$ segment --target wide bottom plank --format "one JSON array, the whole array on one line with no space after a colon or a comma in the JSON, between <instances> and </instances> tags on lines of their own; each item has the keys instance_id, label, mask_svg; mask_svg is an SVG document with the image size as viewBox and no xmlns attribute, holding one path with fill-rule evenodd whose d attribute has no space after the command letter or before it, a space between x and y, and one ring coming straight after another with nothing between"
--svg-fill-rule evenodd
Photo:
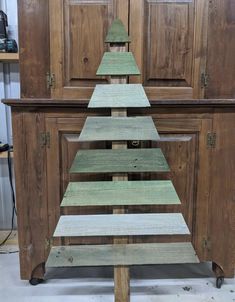
<instances>
[{"instance_id":1,"label":"wide bottom plank","mask_svg":"<svg viewBox=\"0 0 235 302\"><path fill-rule=\"evenodd\" d=\"M193 246L190 242L178 242L176 243L157 243L135 244L117 244L111 245L67 246L60 246L52 248L46 264L47 267L63 267L86 266L99 266L140 265L163 264L194 263L198 263L199 259L195 253Z\"/></svg>"}]
</instances>

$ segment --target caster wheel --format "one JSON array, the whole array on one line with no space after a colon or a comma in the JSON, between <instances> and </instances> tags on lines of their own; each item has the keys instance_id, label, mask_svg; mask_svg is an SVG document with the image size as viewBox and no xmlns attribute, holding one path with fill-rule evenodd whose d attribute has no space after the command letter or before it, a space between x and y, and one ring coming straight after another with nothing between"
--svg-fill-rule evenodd
<instances>
[{"instance_id":1,"label":"caster wheel","mask_svg":"<svg viewBox=\"0 0 235 302\"><path fill-rule=\"evenodd\" d=\"M221 287L224 282L224 277L217 277L216 282L216 288L220 289Z\"/></svg>"},{"instance_id":2,"label":"caster wheel","mask_svg":"<svg viewBox=\"0 0 235 302\"><path fill-rule=\"evenodd\" d=\"M29 280L29 283L34 286L35 286L43 282L45 280L37 278L33 278Z\"/></svg>"}]
</instances>

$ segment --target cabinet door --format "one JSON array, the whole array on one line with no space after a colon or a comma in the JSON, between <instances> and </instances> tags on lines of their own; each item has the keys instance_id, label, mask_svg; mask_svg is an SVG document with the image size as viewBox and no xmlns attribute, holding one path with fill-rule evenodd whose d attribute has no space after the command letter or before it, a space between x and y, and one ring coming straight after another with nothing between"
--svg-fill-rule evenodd
<instances>
[{"instance_id":1,"label":"cabinet door","mask_svg":"<svg viewBox=\"0 0 235 302\"><path fill-rule=\"evenodd\" d=\"M169 98L200 98L204 96L203 86L201 80L203 73L205 72L207 36L208 4L208 0L176 0L172 1L168 0L130 0L130 34L132 41L130 48L134 54L141 72L141 76L137 78L131 78L131 82L142 82L150 99Z\"/></svg>"},{"instance_id":2,"label":"cabinet door","mask_svg":"<svg viewBox=\"0 0 235 302\"><path fill-rule=\"evenodd\" d=\"M60 205L69 181L86 181L109 180L108 176L100 174L98 175L86 175L70 174L69 170L76 154L81 149L99 149L109 147L103 142L79 143L78 138L84 124L86 115L84 114L70 114L69 116L57 117L50 116L46 118L46 130L50 135L50 145L47 149L47 174L48 214L49 236L51 237L53 234L59 218L61 214L83 214L106 213L112 212L110 207L74 207L60 208ZM66 244L99 243L103 243L107 242L106 238L66 238L62 243ZM55 243L61 243L60 240L54 240Z\"/></svg>"},{"instance_id":3,"label":"cabinet door","mask_svg":"<svg viewBox=\"0 0 235 302\"><path fill-rule=\"evenodd\" d=\"M107 46L104 42L108 29L111 24L113 19L119 17L127 27L128 21L128 1L124 0L50 0L50 39L51 71L54 75L54 82L52 90L52 97L57 98L89 99L96 83L107 83L106 77L96 77L96 72L101 61L104 52L107 51Z\"/></svg>"},{"instance_id":4,"label":"cabinet door","mask_svg":"<svg viewBox=\"0 0 235 302\"><path fill-rule=\"evenodd\" d=\"M149 143L145 146L151 147L158 147L162 149L170 168L170 173L157 173L149 175L141 175L141 178L148 179L171 179L180 199L181 205L165 206L135 207L130 210L134 212L148 212L152 213L165 212L173 212L182 213L191 233L191 236L159 236L134 238L134 242L141 242L145 241L150 242L154 241L159 242L192 241L201 261L205 261L209 256L209 252L205 244L208 238L208 222L209 218L208 211L210 183L210 165L211 149L207 147L207 133L211 131L213 122L209 119L199 119L195 118L189 119L185 117L174 118L169 115L161 116L160 114L153 116L155 123L160 135L160 141ZM147 143L141 143L143 147Z\"/></svg>"}]
</instances>

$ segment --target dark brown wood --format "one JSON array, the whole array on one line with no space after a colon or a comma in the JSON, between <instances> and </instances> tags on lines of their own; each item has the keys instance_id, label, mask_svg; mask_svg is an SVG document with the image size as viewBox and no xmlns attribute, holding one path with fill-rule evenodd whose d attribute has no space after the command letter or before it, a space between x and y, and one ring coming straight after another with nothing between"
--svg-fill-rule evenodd
<instances>
[{"instance_id":1,"label":"dark brown wood","mask_svg":"<svg viewBox=\"0 0 235 302\"><path fill-rule=\"evenodd\" d=\"M40 146L40 135L44 130L44 115L40 113L13 112L13 125L14 147L15 152L14 157L14 164L16 183L17 206L18 214L17 218L19 234L20 259L21 275L21 279L42 278L44 273L40 264L45 262L45 257L47 257L48 247L47 241L48 237L48 221L46 179L46 164L45 159L46 153L46 149Z\"/></svg>"},{"instance_id":2,"label":"dark brown wood","mask_svg":"<svg viewBox=\"0 0 235 302\"><path fill-rule=\"evenodd\" d=\"M160 99L156 100L152 99L150 102L152 108L159 107L164 107L166 106L183 108L187 107L192 108L199 107L203 108L222 107L231 107L235 106L235 99L188 99L184 100L180 99ZM63 107L69 108L72 107L83 108L87 108L88 102L87 100L69 99L70 100L64 99L59 100L57 99L30 99L9 99L1 100L4 104L15 107L33 107L37 108L44 107L42 108L49 107L54 107L58 108ZM92 110L88 111L92 113Z\"/></svg>"},{"instance_id":3,"label":"dark brown wood","mask_svg":"<svg viewBox=\"0 0 235 302\"><path fill-rule=\"evenodd\" d=\"M45 0L18 0L19 39L20 71L21 95L22 98L27 98L50 97L50 90L47 86L47 80L46 76L50 69L49 35L49 19L48 15L49 11L49 1Z\"/></svg>"},{"instance_id":4,"label":"dark brown wood","mask_svg":"<svg viewBox=\"0 0 235 302\"><path fill-rule=\"evenodd\" d=\"M208 82L208 86L206 89L206 98L234 98L235 94L235 62L234 58L235 48L235 4L234 0L214 0L209 2L209 22L208 45L208 51L207 56L208 60L207 67L207 73L209 77Z\"/></svg>"},{"instance_id":5,"label":"dark brown wood","mask_svg":"<svg viewBox=\"0 0 235 302\"><path fill-rule=\"evenodd\" d=\"M227 277L232 277L234 274L234 265L231 265L231 260L235 263L235 215L235 146L234 142L235 132L235 113L229 111L221 113L221 112L217 110L214 114L214 130L217 134L217 142L216 147L213 151L211 171L212 172L211 185L212 189L210 195L210 209L211 213L210 222L210 241L211 257L214 262L219 265Z\"/></svg>"},{"instance_id":6,"label":"dark brown wood","mask_svg":"<svg viewBox=\"0 0 235 302\"><path fill-rule=\"evenodd\" d=\"M213 261L223 268L224 276L233 276L235 263L234 254L235 247L234 224L234 187L233 180L235 175L234 160L235 151L232 142L235 126L235 114L234 101L220 101L218 105L211 100L207 102L205 106L199 103L189 106L183 105L178 101L171 105L167 102L157 105L150 109L137 110L129 111L133 115L151 115L156 123L160 133L161 139L159 146L164 150L173 173L169 174L182 201L182 210L192 232L192 237L176 238L176 241L192 241L201 261ZM87 115L109 115L109 112L84 109L84 104L68 101L66 108L65 101L59 102L40 102L26 101L7 101L12 104L15 157L15 165L17 200L18 205L21 273L21 279L29 279L34 269L46 260L50 242L48 242L60 214L59 207L63 195L69 180L101 180L105 178L94 179L90 175L85 179L81 179L76 176L69 176L69 169L77 149L84 148L99 148L112 147L103 143L81 146L78 141L78 136ZM93 238L69 238L67 243L76 244L82 243L89 244L112 243L112 238L108 238L97 241ZM97 207L79 208L69 209L65 207L64 214L89 214L98 213ZM134 239L138 242L172 241L172 237L139 238ZM217 138L215 149L207 146L207 133L216 132ZM41 146L40 133L47 131L50 135L50 146ZM166 212L171 208L164 207L151 207L151 212L161 211ZM111 208L102 206L99 213L111 213ZM43 271L40 267L35 276L43 278ZM137 210L129 207L129 213ZM141 143L143 148L151 145ZM145 211L145 207L140 207L139 211ZM174 211L178 210L177 206L170 209ZM159 177L152 174L153 179ZM133 147L131 141L128 147Z\"/></svg>"},{"instance_id":7,"label":"dark brown wood","mask_svg":"<svg viewBox=\"0 0 235 302\"><path fill-rule=\"evenodd\" d=\"M83 14L85 9L90 17L87 23L89 27L93 27L93 20L98 33L103 34L102 23L106 29L115 15L121 19L132 38L131 48L137 61L139 68L147 71L140 77L131 79L131 81L144 83L144 75L150 78L147 92L150 99L166 99L175 98L188 100L190 98L235 98L235 92L235 65L233 57L235 50L234 0L213 0L171 1L151 2L144 0L130 0L130 7L127 0L93 1L93 4L100 3L94 11L94 5L86 6L83 1L73 1L72 5L66 5L64 0L53 1L41 0L18 0L19 16L20 60L21 84L21 98L36 98L40 97L49 98L52 92L53 98L80 99L88 99L92 92L95 81L92 75L91 62L97 65L97 55L94 59L93 49L86 43L86 36L82 36L81 48L76 42L76 30L81 35L81 26L75 26L74 21L79 23L80 19L75 17ZM58 22L61 23L61 17L58 10L56 10L55 21L49 13L49 6L50 2L65 11L65 21L60 29ZM63 39L63 32L72 27L71 37L65 32L66 49L62 49L62 41L56 39L53 31L49 29L49 22L55 22L55 28L59 36ZM49 71L54 72L56 76L55 88L47 89L46 75ZM148 45L151 56L146 57L146 45L145 40L150 41L151 35L159 36L160 44L154 43ZM201 77L203 73L208 74L209 80L207 87L201 86ZM103 47L92 31L90 40L97 41L99 54ZM176 26L175 31L171 32L169 22L171 18ZM73 54L78 50L80 61L75 60ZM164 59L165 65L159 69L160 59ZM68 15L68 9L72 9L72 14L69 19ZM157 66L149 61L157 59ZM173 61L170 49L177 59ZM147 24L151 25L154 30L149 30ZM71 87L67 88L63 85L70 83ZM109 10L109 20L105 17ZM170 36L166 36L166 27ZM194 66L190 74L190 66ZM194 34L195 42L191 40ZM66 42L71 38L71 44ZM182 18L177 19L178 13ZM181 19L185 26L182 27ZM50 48L50 38L52 43ZM66 79L65 84L62 79Z\"/></svg>"}]
</instances>

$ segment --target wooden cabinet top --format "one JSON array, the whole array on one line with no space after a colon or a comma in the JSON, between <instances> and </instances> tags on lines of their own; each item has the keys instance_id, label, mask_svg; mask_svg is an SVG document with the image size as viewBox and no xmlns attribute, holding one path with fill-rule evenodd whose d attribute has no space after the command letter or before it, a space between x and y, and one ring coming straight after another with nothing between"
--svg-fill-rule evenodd
<instances>
[{"instance_id":1,"label":"wooden cabinet top","mask_svg":"<svg viewBox=\"0 0 235 302\"><path fill-rule=\"evenodd\" d=\"M68 107L87 108L88 104L88 100L77 100L69 99L71 100L63 99L3 99L2 102L6 105L13 107L57 107L55 108L62 107ZM187 99L183 100L177 99L161 99L157 100L150 100L152 107L209 107L231 107L235 106L235 99Z\"/></svg>"}]
</instances>

